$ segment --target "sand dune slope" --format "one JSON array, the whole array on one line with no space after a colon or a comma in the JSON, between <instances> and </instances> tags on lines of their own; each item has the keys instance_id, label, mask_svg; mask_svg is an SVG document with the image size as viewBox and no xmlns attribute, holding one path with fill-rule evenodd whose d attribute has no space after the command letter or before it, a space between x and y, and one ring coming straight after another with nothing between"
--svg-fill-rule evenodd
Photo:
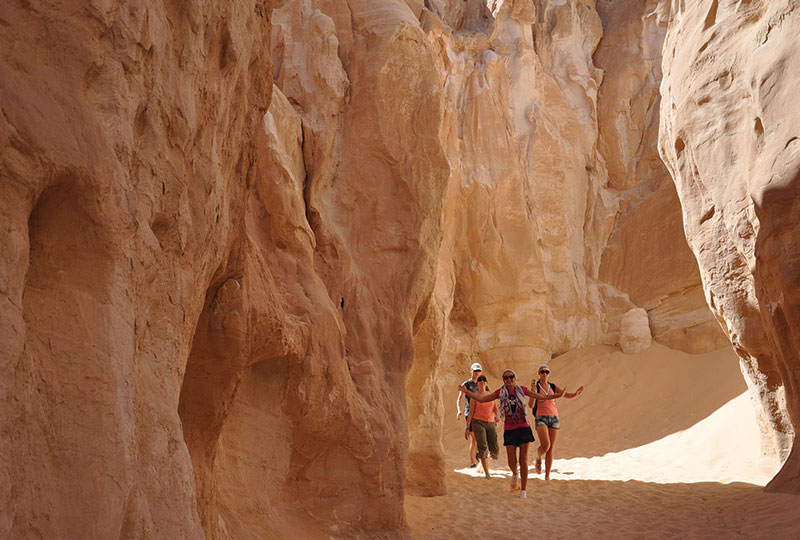
<instances>
[{"instance_id":1,"label":"sand dune slope","mask_svg":"<svg viewBox=\"0 0 800 540\"><path fill-rule=\"evenodd\" d=\"M444 443L449 455L448 495L434 498L406 497L407 517L416 540L456 540L491 535L557 535L572 538L741 538L800 539L800 496L764 493L762 487L780 467L775 457L762 454L757 422L734 353L726 349L702 355L688 355L656 345L638 355L624 355L610 348L594 347L571 352L550 362L555 382L569 386L586 385L586 393L578 399L559 402L562 430L551 482L545 482L531 471L526 501L510 491L505 456L501 456L490 481L476 475L474 469L463 468L467 459L461 423L447 416ZM533 374L519 373L525 383Z\"/></svg>"}]
</instances>

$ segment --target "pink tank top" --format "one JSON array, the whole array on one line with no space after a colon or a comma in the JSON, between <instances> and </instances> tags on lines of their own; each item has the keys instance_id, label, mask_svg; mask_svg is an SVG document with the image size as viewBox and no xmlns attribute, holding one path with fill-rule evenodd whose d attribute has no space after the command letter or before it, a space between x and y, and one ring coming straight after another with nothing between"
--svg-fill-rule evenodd
<instances>
[{"instance_id":1,"label":"pink tank top","mask_svg":"<svg viewBox=\"0 0 800 540\"><path fill-rule=\"evenodd\" d=\"M536 416L558 416L558 411L554 400L537 400L537 407ZM549 384L538 383L537 386L537 393L542 394L549 395L554 393Z\"/></svg>"}]
</instances>

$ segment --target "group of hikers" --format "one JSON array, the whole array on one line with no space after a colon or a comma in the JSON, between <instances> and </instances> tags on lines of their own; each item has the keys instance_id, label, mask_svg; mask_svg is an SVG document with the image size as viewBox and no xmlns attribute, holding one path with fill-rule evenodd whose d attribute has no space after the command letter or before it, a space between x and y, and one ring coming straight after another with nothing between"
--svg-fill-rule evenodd
<instances>
[{"instance_id":1,"label":"group of hikers","mask_svg":"<svg viewBox=\"0 0 800 540\"><path fill-rule=\"evenodd\" d=\"M538 370L538 380L534 379L529 387L518 385L516 373L509 368L502 373L503 385L495 391L490 391L487 378L483 373L481 364L476 362L471 365L472 376L460 385L457 403L459 420L463 413L466 420L465 438L471 441L469 452L471 467L476 467L479 459L486 478L491 478L487 458L497 459L499 451L495 423L500 414L504 420L504 432L503 439L511 472L511 490L520 489L520 498L526 498L528 470L528 448L535 438L527 418L525 397L529 397L527 405L532 408L535 428L540 441L535 462L536 474L541 474L544 460L545 481L549 481L553 462L553 451L560 427L557 408L554 400L563 397L570 399L577 397L584 391L583 385L571 393L549 381L550 367L543 363ZM462 414L461 401L466 395L466 405Z\"/></svg>"}]
</instances>

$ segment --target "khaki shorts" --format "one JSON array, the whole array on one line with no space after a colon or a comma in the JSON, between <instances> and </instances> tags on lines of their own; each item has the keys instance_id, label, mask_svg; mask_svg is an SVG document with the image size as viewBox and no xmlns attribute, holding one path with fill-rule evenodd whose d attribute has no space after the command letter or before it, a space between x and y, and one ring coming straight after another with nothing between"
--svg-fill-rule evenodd
<instances>
[{"instance_id":1,"label":"khaki shorts","mask_svg":"<svg viewBox=\"0 0 800 540\"><path fill-rule=\"evenodd\" d=\"M472 430L476 438L478 450L478 458L487 458L490 454L493 459L497 459L499 450L495 424L494 422L487 422L480 420L472 419Z\"/></svg>"}]
</instances>

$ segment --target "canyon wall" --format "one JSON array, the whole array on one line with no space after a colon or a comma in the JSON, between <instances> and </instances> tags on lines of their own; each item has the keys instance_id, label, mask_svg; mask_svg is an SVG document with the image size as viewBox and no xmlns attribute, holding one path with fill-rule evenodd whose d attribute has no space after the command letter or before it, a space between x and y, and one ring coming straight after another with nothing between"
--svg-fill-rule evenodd
<instances>
[{"instance_id":1,"label":"canyon wall","mask_svg":"<svg viewBox=\"0 0 800 540\"><path fill-rule=\"evenodd\" d=\"M179 400L196 326L207 305L207 291L219 289L241 248L246 185L254 182L255 131L269 103L271 77L268 49L269 9L261 2L242 2L223 8L212 2L191 3L4 2L0 14L2 20L0 76L3 115L0 120L2 228L0 364L5 375L0 388L0 537L85 538L203 537L196 483L204 483L195 451L185 443ZM224 400L229 380L217 391ZM227 295L238 289L229 281Z\"/></svg>"},{"instance_id":2,"label":"canyon wall","mask_svg":"<svg viewBox=\"0 0 800 540\"><path fill-rule=\"evenodd\" d=\"M797 106L795 85L800 63L800 45L795 34L800 26L800 8L790 0L737 2L710 1L694 3L674 2L665 45L659 147L677 187L683 211L686 236L698 260L707 302L729 336L762 407L765 429L787 461L768 489L800 492L800 441L793 435L800 422L800 379L797 372L800 337L795 323L800 315L800 271L798 219L800 184L800 110Z\"/></svg>"},{"instance_id":3,"label":"canyon wall","mask_svg":"<svg viewBox=\"0 0 800 540\"><path fill-rule=\"evenodd\" d=\"M451 169L444 209L444 230L433 295L425 319L415 335L415 361L408 380L409 444L408 487L415 493L430 495L445 492L441 444L441 416L455 413L452 381L466 377L469 363L479 360L492 376L511 365L530 377L538 364L569 350L592 343L620 344L623 350L642 350L654 339L676 349L699 354L730 345L704 301L698 265L684 238L679 201L673 183L657 152L661 51L670 9L661 2L556 2L516 0L512 2L428 2L420 12L421 24L440 51L440 65L445 77L446 104L443 137Z\"/></svg>"},{"instance_id":4,"label":"canyon wall","mask_svg":"<svg viewBox=\"0 0 800 540\"><path fill-rule=\"evenodd\" d=\"M325 14L300 1L280 5L245 0L220 6L213 3L3 3L0 71L2 164L1 365L6 376L0 386L0 537L271 538L291 536L301 526L304 538L366 535L407 536L402 505L407 440L404 398L406 375L413 359L412 327L432 288L448 165L439 137L443 106L442 80L416 18L403 3L354 2Z\"/></svg>"},{"instance_id":5,"label":"canyon wall","mask_svg":"<svg viewBox=\"0 0 800 540\"><path fill-rule=\"evenodd\" d=\"M732 137L724 148L743 161L730 182L757 186L751 207L720 181L713 190L694 188L707 180L678 157L673 132L699 133L691 99L675 98L695 85L662 83L662 40L675 50L683 33L694 32L697 13L656 1L436 0L237 0L222 7L209 2L69 3L6 2L0 9L0 145L0 245L0 366L7 375L0 388L0 509L0 536L82 537L279 538L294 535L300 523L305 537L406 537L403 490L432 495L445 491L442 420L457 396L450 383L477 360L494 375L510 364L525 371L557 354L594 342L646 348L652 339L691 353L729 346L719 318L748 367L784 450L792 438L781 386L794 393L791 330L791 197L794 148L785 136L792 126L758 115L769 155L735 146L745 139ZM797 14L752 1L741 30L713 34L727 48L746 47L735 35L777 36ZM763 88L774 116L787 98L791 44L783 39ZM724 154L701 137L681 135L682 145L710 165ZM667 57L664 75L677 81L699 81L712 71L686 71ZM710 213L694 194L714 192L731 211ZM713 253L734 257L745 244L751 266L710 258ZM678 194L656 152L661 108L661 151L678 185ZM732 121L720 108L714 122ZM682 218L695 256L684 240ZM713 232L700 234L698 219Z\"/></svg>"}]
</instances>

